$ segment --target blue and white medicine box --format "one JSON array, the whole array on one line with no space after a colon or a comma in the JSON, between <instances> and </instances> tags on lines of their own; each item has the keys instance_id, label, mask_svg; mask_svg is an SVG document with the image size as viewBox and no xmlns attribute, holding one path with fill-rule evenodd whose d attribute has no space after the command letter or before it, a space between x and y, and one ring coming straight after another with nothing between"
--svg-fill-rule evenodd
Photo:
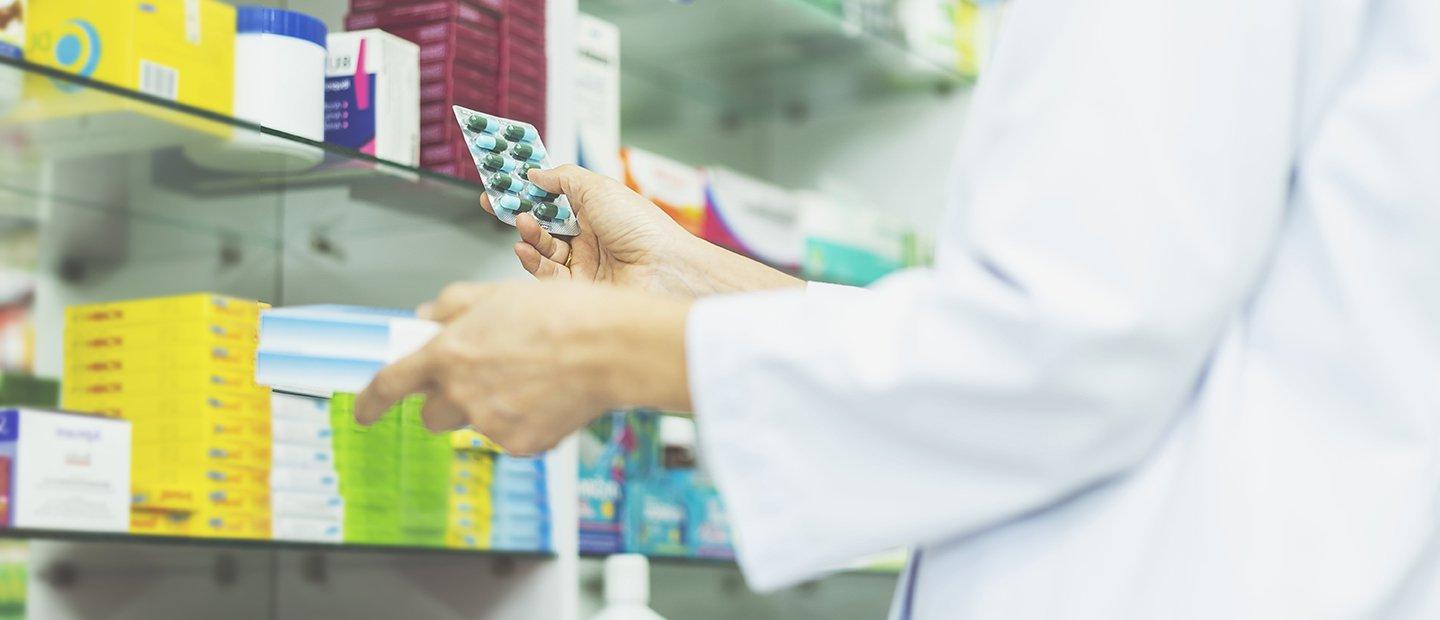
<instances>
[{"instance_id":1,"label":"blue and white medicine box","mask_svg":"<svg viewBox=\"0 0 1440 620\"><path fill-rule=\"evenodd\" d=\"M381 368L419 349L440 330L439 324L416 318L410 312L347 306L322 305L272 309L262 312L256 371L256 383L287 391L326 396L334 392L360 392Z\"/></svg>"},{"instance_id":2,"label":"blue and white medicine box","mask_svg":"<svg viewBox=\"0 0 1440 620\"><path fill-rule=\"evenodd\" d=\"M325 92L325 141L355 149L378 158L404 165L418 164L420 143L419 48L414 43L377 29L329 34Z\"/></svg>"},{"instance_id":3,"label":"blue and white medicine box","mask_svg":"<svg viewBox=\"0 0 1440 620\"><path fill-rule=\"evenodd\" d=\"M9 460L10 526L26 528L102 532L128 532L130 511L131 427L129 421L93 416L23 408L0 410L0 458Z\"/></svg>"}]
</instances>

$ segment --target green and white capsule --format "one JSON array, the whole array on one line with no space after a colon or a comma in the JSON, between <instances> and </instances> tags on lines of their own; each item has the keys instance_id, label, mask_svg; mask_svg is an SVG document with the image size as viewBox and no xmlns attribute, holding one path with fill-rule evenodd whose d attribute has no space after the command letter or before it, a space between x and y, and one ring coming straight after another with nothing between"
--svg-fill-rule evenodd
<instances>
[{"instance_id":1,"label":"green and white capsule","mask_svg":"<svg viewBox=\"0 0 1440 620\"><path fill-rule=\"evenodd\" d=\"M500 153L506 150L510 145L505 139L495 136L487 134L480 134L475 137L472 143L474 147L482 151L487 151L493 153Z\"/></svg>"},{"instance_id":2,"label":"green and white capsule","mask_svg":"<svg viewBox=\"0 0 1440 620\"><path fill-rule=\"evenodd\" d=\"M517 163L513 160L497 154L491 154L484 157L481 164L484 169L493 172L504 172L508 173L516 171Z\"/></svg>"},{"instance_id":3,"label":"green and white capsule","mask_svg":"<svg viewBox=\"0 0 1440 620\"><path fill-rule=\"evenodd\" d=\"M528 199L519 197L512 195L506 195L499 198L495 205L499 208L515 214L524 213L530 211L536 207L535 203Z\"/></svg>"},{"instance_id":4,"label":"green and white capsule","mask_svg":"<svg viewBox=\"0 0 1440 620\"><path fill-rule=\"evenodd\" d=\"M534 128L517 124L511 124L506 127L503 134L505 138L515 142L532 142L538 138L538 134Z\"/></svg>"},{"instance_id":5,"label":"green and white capsule","mask_svg":"<svg viewBox=\"0 0 1440 620\"><path fill-rule=\"evenodd\" d=\"M490 180L490 188L497 191L509 193L518 193L530 184L505 174L498 174Z\"/></svg>"},{"instance_id":6,"label":"green and white capsule","mask_svg":"<svg viewBox=\"0 0 1440 620\"><path fill-rule=\"evenodd\" d=\"M500 122L478 115L473 115L465 120L465 125L468 130L478 133L497 133L500 129Z\"/></svg>"},{"instance_id":7,"label":"green and white capsule","mask_svg":"<svg viewBox=\"0 0 1440 620\"><path fill-rule=\"evenodd\" d=\"M524 189L525 195L541 202L552 202L559 197L559 194L549 192L532 183L527 183Z\"/></svg>"},{"instance_id":8,"label":"green and white capsule","mask_svg":"<svg viewBox=\"0 0 1440 620\"><path fill-rule=\"evenodd\" d=\"M571 215L571 210L556 203L546 202L542 202L535 205L534 210L534 215L539 219L546 222L563 221L570 219Z\"/></svg>"},{"instance_id":9,"label":"green and white capsule","mask_svg":"<svg viewBox=\"0 0 1440 620\"><path fill-rule=\"evenodd\" d=\"M546 151L540 146L531 144L519 143L510 151L515 158L523 162L537 163L545 159L546 155Z\"/></svg>"}]
</instances>

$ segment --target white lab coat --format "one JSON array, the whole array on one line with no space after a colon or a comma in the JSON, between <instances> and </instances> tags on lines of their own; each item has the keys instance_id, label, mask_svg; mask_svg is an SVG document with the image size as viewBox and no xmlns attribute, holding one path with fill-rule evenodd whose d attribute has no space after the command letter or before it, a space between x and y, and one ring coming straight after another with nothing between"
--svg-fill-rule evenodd
<instances>
[{"instance_id":1,"label":"white lab coat","mask_svg":"<svg viewBox=\"0 0 1440 620\"><path fill-rule=\"evenodd\" d=\"M1219 618L1440 617L1440 0L1018 0L1011 10L990 71L977 88L935 268L899 273L866 290L812 284L807 290L709 298L696 304L687 327L689 369L704 450L740 534L739 560L752 585L764 589L789 584L868 552L906 545L924 549L912 604L915 618Z\"/></svg>"}]
</instances>

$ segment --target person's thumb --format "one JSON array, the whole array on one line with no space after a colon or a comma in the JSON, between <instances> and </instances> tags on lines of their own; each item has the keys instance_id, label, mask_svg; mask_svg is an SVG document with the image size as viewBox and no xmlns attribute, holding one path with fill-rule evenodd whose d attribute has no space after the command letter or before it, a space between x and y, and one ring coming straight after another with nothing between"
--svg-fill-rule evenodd
<instances>
[{"instance_id":1,"label":"person's thumb","mask_svg":"<svg viewBox=\"0 0 1440 620\"><path fill-rule=\"evenodd\" d=\"M538 169L530 171L527 176L528 180L548 192L563 194L569 197L572 203L583 203L587 195L611 181L606 177L572 164L566 164L554 168L542 170Z\"/></svg>"}]
</instances>

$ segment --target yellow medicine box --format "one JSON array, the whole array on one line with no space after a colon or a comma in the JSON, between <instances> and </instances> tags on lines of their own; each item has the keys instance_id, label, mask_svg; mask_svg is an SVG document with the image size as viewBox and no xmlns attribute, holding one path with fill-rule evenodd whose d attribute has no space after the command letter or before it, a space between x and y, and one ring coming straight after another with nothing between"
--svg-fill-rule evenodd
<instances>
[{"instance_id":1,"label":"yellow medicine box","mask_svg":"<svg viewBox=\"0 0 1440 620\"><path fill-rule=\"evenodd\" d=\"M70 410L126 419L140 425L152 421L161 422L177 418L217 419L221 417L268 420L269 402L267 388L252 388L248 390L220 393L196 392L168 392L109 394L77 394L68 392L63 395L63 407Z\"/></svg>"},{"instance_id":2,"label":"yellow medicine box","mask_svg":"<svg viewBox=\"0 0 1440 620\"><path fill-rule=\"evenodd\" d=\"M258 330L260 309L268 308L268 304L210 293L193 293L182 295L72 306L66 308L66 330L120 324L170 323L178 321L197 320L227 324L247 321L252 322Z\"/></svg>"},{"instance_id":3,"label":"yellow medicine box","mask_svg":"<svg viewBox=\"0 0 1440 620\"><path fill-rule=\"evenodd\" d=\"M195 521L189 513L180 513L171 511L140 509L132 509L130 521L130 532L136 534L163 536L193 536L193 525Z\"/></svg>"},{"instance_id":4,"label":"yellow medicine box","mask_svg":"<svg viewBox=\"0 0 1440 620\"><path fill-rule=\"evenodd\" d=\"M258 347L258 324L252 319L210 321L204 320L178 320L160 323L124 324L101 326L76 326L67 330L65 337L66 349L71 350L138 349L166 349L171 350L193 347L211 347L252 348Z\"/></svg>"},{"instance_id":5,"label":"yellow medicine box","mask_svg":"<svg viewBox=\"0 0 1440 620\"><path fill-rule=\"evenodd\" d=\"M189 105L228 116L233 113L236 18L235 8L218 0L163 0L121 1L29 0L25 57L29 61L161 99ZM88 137L93 149L123 148L122 136L154 146L173 145L213 136L229 136L229 126L36 73L26 77L24 98L13 119L24 121L87 120L92 122L52 123L34 127L47 138L45 148L79 147Z\"/></svg>"},{"instance_id":6,"label":"yellow medicine box","mask_svg":"<svg viewBox=\"0 0 1440 620\"><path fill-rule=\"evenodd\" d=\"M191 371L168 373L144 372L77 372L66 378L62 388L67 398L140 395L170 392L175 393L197 392L217 395L244 394L258 389L253 382L253 370L248 368L222 368L206 371Z\"/></svg>"},{"instance_id":7,"label":"yellow medicine box","mask_svg":"<svg viewBox=\"0 0 1440 620\"><path fill-rule=\"evenodd\" d=\"M163 420L153 420L133 421L132 443L137 450L148 444L188 442L208 442L232 440L247 441L253 443L268 443L270 439L270 423L262 417L243 415L239 416L222 414L208 417L180 417Z\"/></svg>"}]
</instances>

